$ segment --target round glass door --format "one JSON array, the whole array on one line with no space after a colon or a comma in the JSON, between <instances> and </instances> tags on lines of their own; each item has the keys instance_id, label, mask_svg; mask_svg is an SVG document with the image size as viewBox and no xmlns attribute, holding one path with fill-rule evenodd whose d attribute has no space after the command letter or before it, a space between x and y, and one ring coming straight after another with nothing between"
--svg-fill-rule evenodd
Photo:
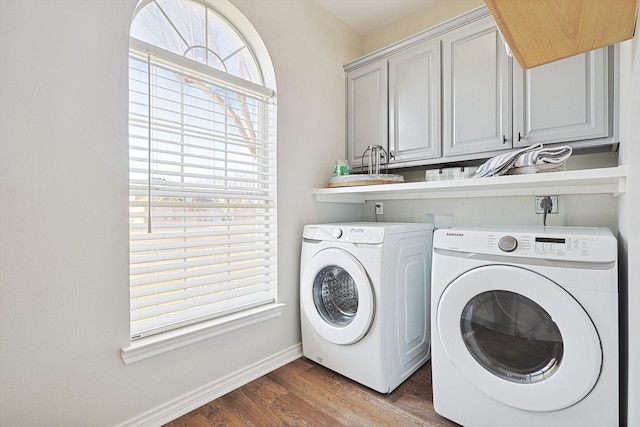
<instances>
[{"instance_id":1,"label":"round glass door","mask_svg":"<svg viewBox=\"0 0 640 427\"><path fill-rule=\"evenodd\" d=\"M329 248L320 251L311 258L301 273L301 309L315 331L326 340L333 343L347 345L359 341L369 330L373 321L374 309L374 296L372 284L366 271L360 262L349 252L336 248Z\"/></svg>"},{"instance_id":2,"label":"round glass door","mask_svg":"<svg viewBox=\"0 0 640 427\"><path fill-rule=\"evenodd\" d=\"M500 402L519 409L544 412L562 409L577 403L589 393L598 380L602 365L602 351L599 336L590 318L573 296L547 277L525 268L506 265L488 265L472 269L454 279L440 296L435 315L437 332L446 356L465 379L479 390Z\"/></svg>"},{"instance_id":3,"label":"round glass door","mask_svg":"<svg viewBox=\"0 0 640 427\"><path fill-rule=\"evenodd\" d=\"M348 325L353 321L358 309L358 293L355 281L351 275L343 268L335 265L331 265L321 269L317 274L313 283L313 297L316 308L321 317L327 322L339 327L343 327Z\"/></svg>"},{"instance_id":4,"label":"round glass door","mask_svg":"<svg viewBox=\"0 0 640 427\"><path fill-rule=\"evenodd\" d=\"M463 340L467 349L478 363L486 369L504 380L519 383L536 383L553 375L561 364L564 347L562 337L558 326L541 306L525 296L512 292L499 290L484 292L472 298L465 306L462 312L460 326Z\"/></svg>"}]
</instances>

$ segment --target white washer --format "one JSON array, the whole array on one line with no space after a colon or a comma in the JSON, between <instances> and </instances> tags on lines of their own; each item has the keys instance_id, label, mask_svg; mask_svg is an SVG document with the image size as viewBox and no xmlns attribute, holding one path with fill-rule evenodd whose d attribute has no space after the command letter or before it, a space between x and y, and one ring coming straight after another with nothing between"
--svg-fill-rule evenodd
<instances>
[{"instance_id":1,"label":"white washer","mask_svg":"<svg viewBox=\"0 0 640 427\"><path fill-rule=\"evenodd\" d=\"M437 413L467 427L482 426L536 427L543 426L617 426L619 421L617 241L609 230L604 228L542 227L470 227L436 230L434 237L432 283L432 371L434 406Z\"/></svg>"},{"instance_id":2,"label":"white washer","mask_svg":"<svg viewBox=\"0 0 640 427\"><path fill-rule=\"evenodd\" d=\"M345 223L336 224L308 225L304 227L301 257L301 318L303 353L309 359L381 393L390 393L430 358L430 280L433 228L432 224L382 223Z\"/></svg>"}]
</instances>

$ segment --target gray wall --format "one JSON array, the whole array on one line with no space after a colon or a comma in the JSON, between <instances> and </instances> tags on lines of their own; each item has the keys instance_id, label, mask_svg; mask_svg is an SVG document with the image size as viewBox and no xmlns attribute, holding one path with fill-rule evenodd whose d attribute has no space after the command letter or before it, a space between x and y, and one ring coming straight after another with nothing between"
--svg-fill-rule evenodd
<instances>
[{"instance_id":1,"label":"gray wall","mask_svg":"<svg viewBox=\"0 0 640 427\"><path fill-rule=\"evenodd\" d=\"M638 215L640 211L640 122L638 118L640 114L640 40L637 35L632 40L622 43L621 56L621 134L620 163L628 165L627 189L625 194L620 197L619 234L620 260L620 281L622 318L621 322L624 346L623 351L624 368L621 381L624 389L628 389L628 426L640 426L640 327L640 263L640 222ZM628 339L624 340L625 335Z\"/></svg>"}]
</instances>

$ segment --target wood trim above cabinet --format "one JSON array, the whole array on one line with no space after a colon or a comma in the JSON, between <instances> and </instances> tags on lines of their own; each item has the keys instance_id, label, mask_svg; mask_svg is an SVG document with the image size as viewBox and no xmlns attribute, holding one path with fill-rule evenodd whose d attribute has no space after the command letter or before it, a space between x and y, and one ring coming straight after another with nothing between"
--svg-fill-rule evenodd
<instances>
[{"instance_id":1,"label":"wood trim above cabinet","mask_svg":"<svg viewBox=\"0 0 640 427\"><path fill-rule=\"evenodd\" d=\"M525 1L503 0L484 0L515 57L522 69L527 69L585 52L617 43L632 38L635 30L638 0L529 0Z\"/></svg>"}]
</instances>

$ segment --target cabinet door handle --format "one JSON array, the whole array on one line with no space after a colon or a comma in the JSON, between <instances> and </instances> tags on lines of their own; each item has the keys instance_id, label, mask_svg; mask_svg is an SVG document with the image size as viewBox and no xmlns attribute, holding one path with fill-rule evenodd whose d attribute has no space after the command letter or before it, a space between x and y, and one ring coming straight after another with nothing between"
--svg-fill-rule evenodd
<instances>
[{"instance_id":1,"label":"cabinet door handle","mask_svg":"<svg viewBox=\"0 0 640 427\"><path fill-rule=\"evenodd\" d=\"M520 132L518 132L518 141L521 141L522 137Z\"/></svg>"},{"instance_id":2,"label":"cabinet door handle","mask_svg":"<svg viewBox=\"0 0 640 427\"><path fill-rule=\"evenodd\" d=\"M391 159L395 159L395 156L393 151L390 151L389 154L389 158Z\"/></svg>"},{"instance_id":3,"label":"cabinet door handle","mask_svg":"<svg viewBox=\"0 0 640 427\"><path fill-rule=\"evenodd\" d=\"M506 135L503 135L503 144L506 144L507 143L507 139Z\"/></svg>"}]
</instances>

